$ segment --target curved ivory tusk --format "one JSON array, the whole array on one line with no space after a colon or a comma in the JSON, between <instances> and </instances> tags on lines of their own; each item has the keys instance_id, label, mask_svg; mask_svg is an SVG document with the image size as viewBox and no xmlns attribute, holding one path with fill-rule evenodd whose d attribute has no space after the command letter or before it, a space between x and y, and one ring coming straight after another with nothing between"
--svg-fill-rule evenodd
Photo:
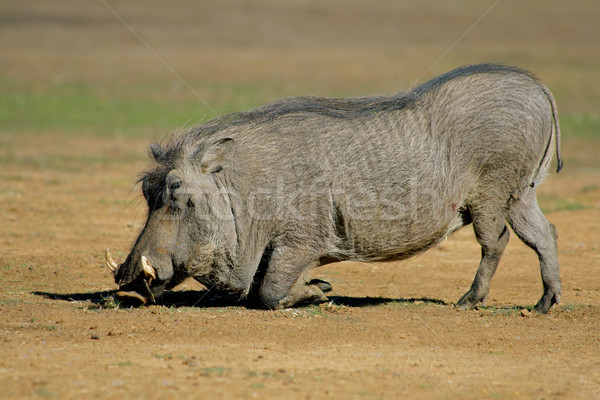
<instances>
[{"instance_id":1,"label":"curved ivory tusk","mask_svg":"<svg viewBox=\"0 0 600 400\"><path fill-rule=\"evenodd\" d=\"M138 300L142 305L143 305L147 303L147 299L145 297L138 293L134 291L118 291L115 295L118 300L124 301L134 299Z\"/></svg>"},{"instance_id":2,"label":"curved ivory tusk","mask_svg":"<svg viewBox=\"0 0 600 400\"><path fill-rule=\"evenodd\" d=\"M114 273L118 268L118 266L111 256L108 247L105 252L105 258L106 264L109 270Z\"/></svg>"},{"instance_id":3,"label":"curved ivory tusk","mask_svg":"<svg viewBox=\"0 0 600 400\"><path fill-rule=\"evenodd\" d=\"M156 279L156 272L154 268L150 265L149 265L145 256L141 256L141 260L143 268L144 273L149 280L149 278Z\"/></svg>"}]
</instances>

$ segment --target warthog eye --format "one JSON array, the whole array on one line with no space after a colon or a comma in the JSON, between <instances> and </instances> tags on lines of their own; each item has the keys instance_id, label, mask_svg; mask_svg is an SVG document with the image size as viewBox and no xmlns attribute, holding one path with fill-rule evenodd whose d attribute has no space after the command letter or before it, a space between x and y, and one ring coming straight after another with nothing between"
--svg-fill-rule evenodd
<instances>
[{"instance_id":1,"label":"warthog eye","mask_svg":"<svg viewBox=\"0 0 600 400\"><path fill-rule=\"evenodd\" d=\"M194 208L195 206L194 201L190 198L189 200L188 198L187 206L190 208Z\"/></svg>"}]
</instances>

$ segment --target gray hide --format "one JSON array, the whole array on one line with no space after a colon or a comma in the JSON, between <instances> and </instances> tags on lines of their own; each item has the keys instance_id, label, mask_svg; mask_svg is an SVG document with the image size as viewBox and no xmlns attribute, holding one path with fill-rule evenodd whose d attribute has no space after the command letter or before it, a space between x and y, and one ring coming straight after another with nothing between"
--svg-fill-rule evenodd
<instances>
[{"instance_id":1,"label":"gray hide","mask_svg":"<svg viewBox=\"0 0 600 400\"><path fill-rule=\"evenodd\" d=\"M146 303L191 275L209 288L235 292L266 308L281 308L327 300L323 292L331 288L325 281L306 281L310 269L338 260L377 261L404 259L431 248L459 228L472 222L477 240L481 244L482 256L472 287L457 301L460 308L470 308L487 298L491 280L509 238L507 221L517 236L538 254L545 293L535 307L544 313L561 298L555 227L545 219L537 204L535 188L543 181L555 150L560 170L560 134L555 101L547 88L521 69L498 65L476 65L456 69L411 90L391 96L339 99L305 97L284 99L252 111L224 116L173 137L163 144L150 146L156 164L142 176L143 190L149 209L147 222L125 262L119 266L109 260L120 288L118 298Z\"/></svg>"}]
</instances>

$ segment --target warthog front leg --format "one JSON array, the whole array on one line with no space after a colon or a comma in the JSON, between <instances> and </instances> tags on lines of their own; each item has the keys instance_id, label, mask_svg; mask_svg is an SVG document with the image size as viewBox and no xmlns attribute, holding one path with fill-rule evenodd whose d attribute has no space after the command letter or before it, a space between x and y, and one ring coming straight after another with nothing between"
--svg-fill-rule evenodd
<instances>
[{"instance_id":1,"label":"warthog front leg","mask_svg":"<svg viewBox=\"0 0 600 400\"><path fill-rule=\"evenodd\" d=\"M312 284L313 281L307 282L299 281L291 287L288 293L283 299L282 298L274 308L277 309L282 309L306 305L323 303L329 300L324 293L322 287L324 286L320 284Z\"/></svg>"},{"instance_id":2,"label":"warthog front leg","mask_svg":"<svg viewBox=\"0 0 600 400\"><path fill-rule=\"evenodd\" d=\"M281 309L311 304L316 304L328 301L324 293L331 290L331 285L325 281L317 280L306 282L306 277L309 271L320 263L307 260L306 254L293 248L283 247L274 250L258 292L259 301L264 307L272 309Z\"/></svg>"}]
</instances>

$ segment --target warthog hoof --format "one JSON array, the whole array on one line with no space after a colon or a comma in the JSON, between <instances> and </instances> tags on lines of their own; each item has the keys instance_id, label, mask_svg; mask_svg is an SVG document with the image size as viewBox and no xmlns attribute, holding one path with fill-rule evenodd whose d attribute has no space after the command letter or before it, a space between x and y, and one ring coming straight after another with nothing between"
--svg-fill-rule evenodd
<instances>
[{"instance_id":1,"label":"warthog hoof","mask_svg":"<svg viewBox=\"0 0 600 400\"><path fill-rule=\"evenodd\" d=\"M560 292L556 292L552 290L547 290L537 303L534 308L537 313L546 314L549 310L554 304L560 304Z\"/></svg>"},{"instance_id":2,"label":"warthog hoof","mask_svg":"<svg viewBox=\"0 0 600 400\"><path fill-rule=\"evenodd\" d=\"M307 281L307 285L314 285L318 287L323 293L327 293L332 291L332 286L330 283L323 280L318 279L314 279L308 282Z\"/></svg>"},{"instance_id":3,"label":"warthog hoof","mask_svg":"<svg viewBox=\"0 0 600 400\"><path fill-rule=\"evenodd\" d=\"M294 287L273 309L284 309L294 307L304 306L314 304L318 304L329 301L323 292L332 290L331 286L328 282L316 279Z\"/></svg>"},{"instance_id":4,"label":"warthog hoof","mask_svg":"<svg viewBox=\"0 0 600 400\"><path fill-rule=\"evenodd\" d=\"M474 290L471 289L460 298L456 305L459 309L464 310L468 310L472 309L481 302L484 307L487 300L487 295L480 295L482 294L477 295Z\"/></svg>"}]
</instances>

